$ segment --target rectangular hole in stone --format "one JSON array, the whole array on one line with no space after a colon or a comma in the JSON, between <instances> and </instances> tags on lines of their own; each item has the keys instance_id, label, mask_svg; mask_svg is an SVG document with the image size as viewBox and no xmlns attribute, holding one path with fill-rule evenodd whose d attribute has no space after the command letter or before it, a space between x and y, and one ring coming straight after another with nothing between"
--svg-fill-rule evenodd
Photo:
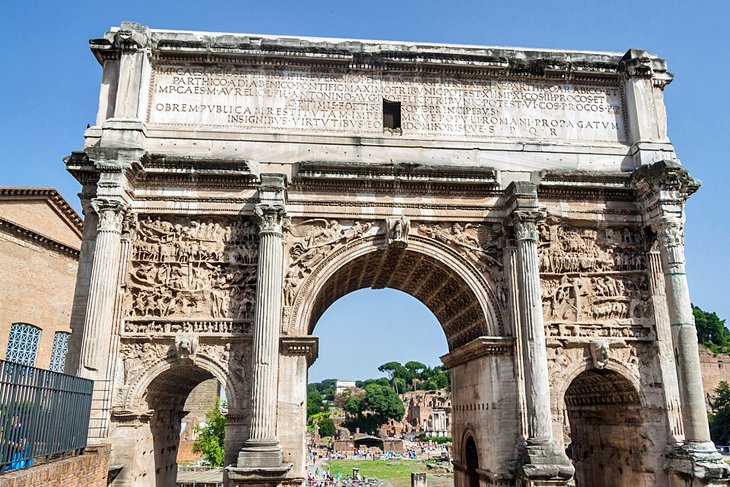
<instances>
[{"instance_id":1,"label":"rectangular hole in stone","mask_svg":"<svg viewBox=\"0 0 730 487\"><path fill-rule=\"evenodd\" d=\"M401 102L393 102L383 99L383 128L392 130L401 129Z\"/></svg>"}]
</instances>

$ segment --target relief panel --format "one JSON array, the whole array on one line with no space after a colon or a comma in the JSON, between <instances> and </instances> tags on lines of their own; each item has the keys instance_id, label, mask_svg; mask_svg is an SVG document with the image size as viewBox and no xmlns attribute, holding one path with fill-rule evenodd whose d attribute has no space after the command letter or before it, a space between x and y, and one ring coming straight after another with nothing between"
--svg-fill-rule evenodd
<instances>
[{"instance_id":1,"label":"relief panel","mask_svg":"<svg viewBox=\"0 0 730 487\"><path fill-rule=\"evenodd\" d=\"M542 299L548 342L566 338L583 341L599 338L652 341L655 336L643 236L639 229L630 227L597 229L580 228L551 223L540 226L539 260L541 273Z\"/></svg>"},{"instance_id":2,"label":"relief panel","mask_svg":"<svg viewBox=\"0 0 730 487\"><path fill-rule=\"evenodd\" d=\"M138 218L136 239L133 243L126 286L124 334L174 334L181 333L226 334L250 332L255 306L256 275L258 251L258 229L252 220L176 217L148 217Z\"/></svg>"}]
</instances>

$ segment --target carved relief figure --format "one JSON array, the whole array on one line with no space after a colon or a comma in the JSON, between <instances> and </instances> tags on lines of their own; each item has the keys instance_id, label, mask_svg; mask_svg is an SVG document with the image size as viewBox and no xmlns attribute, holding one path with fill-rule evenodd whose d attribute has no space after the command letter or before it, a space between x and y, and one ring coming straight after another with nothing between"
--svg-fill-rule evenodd
<instances>
[{"instance_id":1,"label":"carved relief figure","mask_svg":"<svg viewBox=\"0 0 730 487\"><path fill-rule=\"evenodd\" d=\"M387 220L388 238L388 245L402 248L407 246L407 241L410 228L410 221L402 216L399 218Z\"/></svg>"},{"instance_id":2,"label":"carved relief figure","mask_svg":"<svg viewBox=\"0 0 730 487\"><path fill-rule=\"evenodd\" d=\"M174 217L154 218L148 216L137 221L127 286L127 309L130 317L155 317L162 318L195 317L229 318L243 320L252 320L253 316L258 248L258 235L256 226L249 220L198 220Z\"/></svg>"},{"instance_id":3,"label":"carved relief figure","mask_svg":"<svg viewBox=\"0 0 730 487\"><path fill-rule=\"evenodd\" d=\"M367 233L376 230L372 222L340 222L336 220L314 219L300 221L289 222L284 226L287 232L290 262L290 267L285 276L285 306L291 306L297 291L303 279L338 246L355 239L362 237Z\"/></svg>"},{"instance_id":4,"label":"carved relief figure","mask_svg":"<svg viewBox=\"0 0 730 487\"><path fill-rule=\"evenodd\" d=\"M601 369L605 368L608 363L609 359L609 350L610 346L607 341L595 341L590 343L590 349L594 367Z\"/></svg>"},{"instance_id":5,"label":"carved relief figure","mask_svg":"<svg viewBox=\"0 0 730 487\"><path fill-rule=\"evenodd\" d=\"M630 227L601 229L578 228L553 222L539 226L539 257L543 306L548 337L607 337L648 340L653 338L652 314L643 237L639 229Z\"/></svg>"},{"instance_id":6,"label":"carved relief figure","mask_svg":"<svg viewBox=\"0 0 730 487\"><path fill-rule=\"evenodd\" d=\"M418 233L436 240L449 246L463 255L473 263L483 273L488 273L497 280L502 264L502 251L499 242L501 231L498 226L476 225L469 223L462 224L457 222L450 224L430 224L422 223L418 225Z\"/></svg>"}]
</instances>

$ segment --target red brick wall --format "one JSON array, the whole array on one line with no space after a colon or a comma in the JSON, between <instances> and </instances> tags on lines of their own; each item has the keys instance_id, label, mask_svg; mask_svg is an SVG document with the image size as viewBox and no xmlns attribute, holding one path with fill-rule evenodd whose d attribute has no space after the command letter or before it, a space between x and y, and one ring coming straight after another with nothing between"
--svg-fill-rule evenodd
<instances>
[{"instance_id":1,"label":"red brick wall","mask_svg":"<svg viewBox=\"0 0 730 487\"><path fill-rule=\"evenodd\" d=\"M177 459L178 462L191 462L199 459L203 456L192 452L192 446L194 442L198 438L195 429L199 422L205 421L205 413L214 405L218 392L218 381L215 379L210 379L200 383L192 390L185 403L184 410L189 412L182 420L183 426L180 438Z\"/></svg>"},{"instance_id":2,"label":"red brick wall","mask_svg":"<svg viewBox=\"0 0 730 487\"><path fill-rule=\"evenodd\" d=\"M106 487L109 462L110 447L106 445L98 447L88 447L85 454L46 464L37 464L25 470L6 473L0 477L0 487L65 487L72 486L95 487Z\"/></svg>"},{"instance_id":3,"label":"red brick wall","mask_svg":"<svg viewBox=\"0 0 730 487\"><path fill-rule=\"evenodd\" d=\"M704 390L706 396L714 394L714 390L722 380L730 383L730 355L724 354L714 355L702 346L700 346L700 356L701 370Z\"/></svg>"}]
</instances>

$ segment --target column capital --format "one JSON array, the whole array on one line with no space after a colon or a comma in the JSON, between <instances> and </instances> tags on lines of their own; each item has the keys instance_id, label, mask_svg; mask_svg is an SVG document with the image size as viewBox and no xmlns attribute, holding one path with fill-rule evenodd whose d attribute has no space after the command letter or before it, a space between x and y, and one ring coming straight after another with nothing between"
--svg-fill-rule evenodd
<instances>
[{"instance_id":1,"label":"column capital","mask_svg":"<svg viewBox=\"0 0 730 487\"><path fill-rule=\"evenodd\" d=\"M126 204L117 200L101 198L95 198L91 200L91 206L98 217L98 231L109 231L121 233L122 229L122 223L128 208Z\"/></svg>"},{"instance_id":2,"label":"column capital","mask_svg":"<svg viewBox=\"0 0 730 487\"><path fill-rule=\"evenodd\" d=\"M680 217L674 216L662 216L651 221L650 226L657 236L660 245L665 248L670 249L668 248L684 247L684 232L683 221Z\"/></svg>"},{"instance_id":3,"label":"column capital","mask_svg":"<svg viewBox=\"0 0 730 487\"><path fill-rule=\"evenodd\" d=\"M515 230L515 239L518 241L530 241L539 242L539 233L536 225L546 217L543 212L535 210L516 210L511 213L510 217L510 221Z\"/></svg>"},{"instance_id":4,"label":"column capital","mask_svg":"<svg viewBox=\"0 0 730 487\"><path fill-rule=\"evenodd\" d=\"M286 212L284 205L275 205L260 203L254 208L254 213L259 229L259 234L274 234L283 236L283 223Z\"/></svg>"}]
</instances>

